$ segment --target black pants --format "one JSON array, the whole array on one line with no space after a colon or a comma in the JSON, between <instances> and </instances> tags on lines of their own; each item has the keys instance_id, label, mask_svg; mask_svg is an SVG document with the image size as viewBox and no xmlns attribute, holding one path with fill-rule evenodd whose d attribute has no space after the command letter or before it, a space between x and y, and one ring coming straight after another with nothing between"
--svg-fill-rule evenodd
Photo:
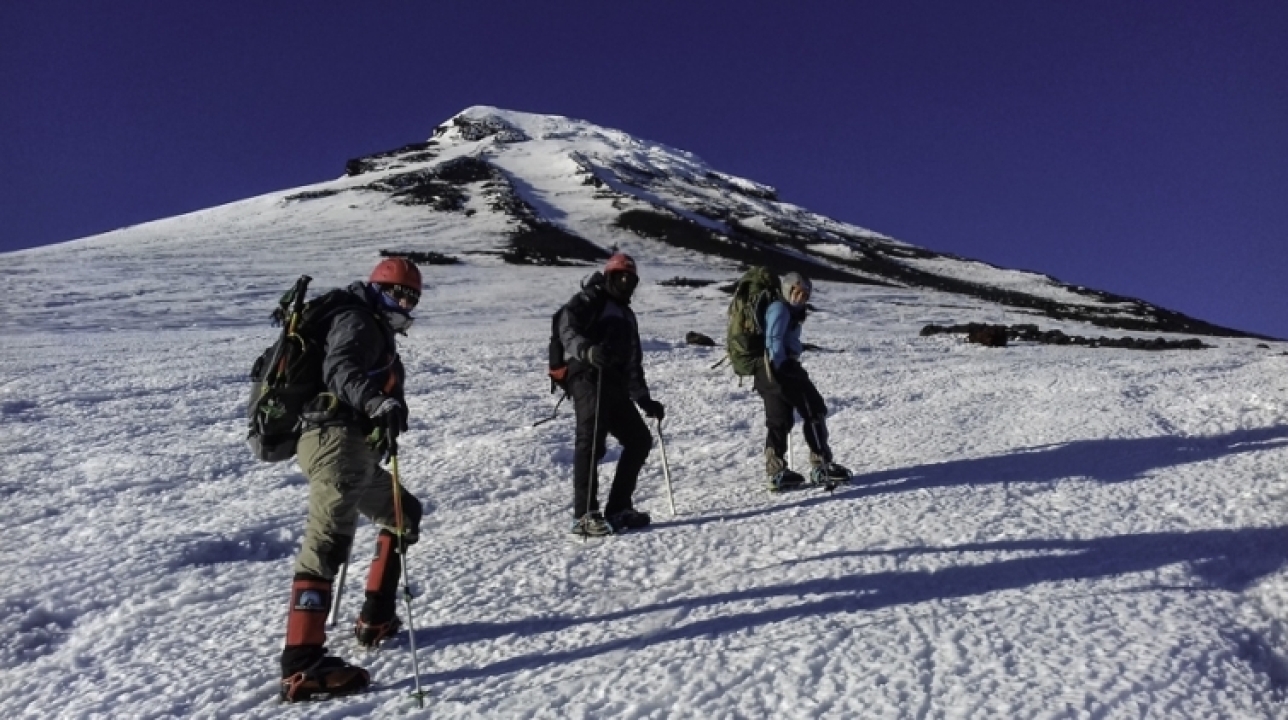
<instances>
[{"instance_id":1,"label":"black pants","mask_svg":"<svg viewBox=\"0 0 1288 720\"><path fill-rule=\"evenodd\" d=\"M789 360L771 377L763 363L759 364L754 378L753 387L762 397L765 409L766 447L772 448L778 457L785 458L787 450L787 440L794 423L794 415L799 413L805 424L804 436L811 451L825 462L831 462L832 458L825 421L827 410L824 400L804 369L797 362Z\"/></svg>"},{"instance_id":2,"label":"black pants","mask_svg":"<svg viewBox=\"0 0 1288 720\"><path fill-rule=\"evenodd\" d=\"M610 434L620 442L622 451L605 508L605 514L609 515L633 507L632 499L639 473L651 449L652 435L629 396L624 385L606 380L600 390L600 403L596 414L596 385L594 372L572 378L569 390L573 398L576 417L574 456L574 517L578 518L587 513L599 510L596 465L604 457L606 439ZM595 449L595 460L591 461L592 441Z\"/></svg>"}]
</instances>

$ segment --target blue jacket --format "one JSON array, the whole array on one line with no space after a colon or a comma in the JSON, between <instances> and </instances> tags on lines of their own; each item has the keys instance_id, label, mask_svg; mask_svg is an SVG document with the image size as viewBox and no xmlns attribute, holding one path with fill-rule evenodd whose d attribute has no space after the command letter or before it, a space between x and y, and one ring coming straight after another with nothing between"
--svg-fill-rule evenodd
<instances>
[{"instance_id":1,"label":"blue jacket","mask_svg":"<svg viewBox=\"0 0 1288 720\"><path fill-rule=\"evenodd\" d=\"M798 360L803 350L800 337L804 310L794 312L789 304L780 299L771 303L765 313L765 341L772 368L777 370L789 359Z\"/></svg>"}]
</instances>

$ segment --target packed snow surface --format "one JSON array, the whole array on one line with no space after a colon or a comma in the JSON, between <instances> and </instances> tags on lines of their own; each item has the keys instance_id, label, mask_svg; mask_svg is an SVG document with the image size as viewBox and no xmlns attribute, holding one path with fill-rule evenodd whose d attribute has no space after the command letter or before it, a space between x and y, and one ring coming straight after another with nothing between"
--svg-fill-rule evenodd
<instances>
[{"instance_id":1,"label":"packed snow surface","mask_svg":"<svg viewBox=\"0 0 1288 720\"><path fill-rule=\"evenodd\" d=\"M0 309L0 481L5 539L0 551L0 708L9 716L48 718L1285 718L1288 681L1288 356L1246 340L1208 339L1214 350L1159 352L1022 345L988 350L953 337L917 337L924 323L1034 321L1021 312L939 293L817 283L804 362L827 399L836 458L858 474L848 488L770 495L761 477L762 407L754 391L715 364L722 351L684 345L690 329L722 338L727 297L717 289L658 286L672 276L733 280L734 266L638 241L623 246L639 259L644 281L636 298L650 386L668 410L663 432L676 512L672 515L658 447L644 469L636 504L656 519L650 530L584 542L571 536L571 412L534 427L555 405L544 374L550 314L593 268L511 267L488 255L465 256L463 265L425 267L428 285L416 325L402 344L412 420L399 457L403 482L431 507L422 540L408 554L424 711L408 698L415 681L407 636L373 654L361 651L349 635L375 531L362 525L332 651L371 669L375 685L364 695L299 706L278 703L277 668L294 554L301 540L308 483L293 463L258 464L244 445L248 365L274 335L266 315L299 273L313 274L316 292L365 276L382 247L411 245L456 251L478 242L459 225L427 225L416 210L354 201L289 204L276 194L68 244L0 256L7 297ZM613 444L600 476L611 477L617 449Z\"/></svg>"}]
</instances>

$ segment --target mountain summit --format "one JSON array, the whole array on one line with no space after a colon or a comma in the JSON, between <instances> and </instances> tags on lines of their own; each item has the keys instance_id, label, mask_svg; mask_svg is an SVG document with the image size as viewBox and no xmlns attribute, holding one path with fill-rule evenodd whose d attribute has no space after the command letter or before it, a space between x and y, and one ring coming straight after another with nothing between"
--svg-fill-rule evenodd
<instances>
[{"instance_id":1,"label":"mountain summit","mask_svg":"<svg viewBox=\"0 0 1288 720\"><path fill-rule=\"evenodd\" d=\"M644 244L649 254L682 251L739 264L765 264L824 280L901 287L931 288L1033 311L1037 315L1124 329L1239 336L1245 334L1198 320L1134 299L1067 284L1045 275L1002 268L914 246L866 229L834 220L781 200L773 187L716 170L691 153L578 120L480 106L467 109L439 126L428 141L349 160L345 180L289 196L296 203L347 194L383 193L395 204L422 208L428 213L459 215L496 239L497 250L510 261L549 264L603 259L611 246ZM395 248L404 251L436 250L433 236Z\"/></svg>"},{"instance_id":2,"label":"mountain summit","mask_svg":"<svg viewBox=\"0 0 1288 720\"><path fill-rule=\"evenodd\" d=\"M731 280L748 264L767 264L781 271L796 270L823 281L945 292L976 305L1001 306L1032 321L1076 321L1116 329L1256 338L1135 299L1062 283L1047 275L1009 269L921 248L864 228L840 222L784 201L773 187L718 171L691 153L580 120L479 106L467 109L438 126L428 140L349 160L342 177L8 257L17 296L29 291L56 305L112 302L122 297L158 294L149 314L122 313L119 327L183 326L195 322L190 307L146 280L156 269L155 257L184 257L182 277L167 280L187 287L266 294L302 271L335 282L372 263L380 253L463 260L478 267L500 262L536 265L595 265L616 247L629 251L644 264ZM22 305L0 309L0 326L78 327L79 318ZM70 288L64 270L69 262L94 269L94 283Z\"/></svg>"}]
</instances>

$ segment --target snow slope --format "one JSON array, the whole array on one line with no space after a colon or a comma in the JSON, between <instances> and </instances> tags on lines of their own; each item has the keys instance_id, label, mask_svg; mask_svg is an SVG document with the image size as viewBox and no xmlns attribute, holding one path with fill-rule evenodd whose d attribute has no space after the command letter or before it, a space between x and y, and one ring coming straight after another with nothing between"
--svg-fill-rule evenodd
<instances>
[{"instance_id":1,"label":"snow slope","mask_svg":"<svg viewBox=\"0 0 1288 720\"><path fill-rule=\"evenodd\" d=\"M1215 349L1166 353L1023 345L992 351L949 337L918 338L924 323L1033 321L1022 311L936 291L820 282L804 339L823 347L804 361L829 401L836 456L860 475L850 488L774 496L762 490L760 401L748 386L712 366L720 352L682 344L689 329L721 337L726 296L716 289L657 286L671 276L733 280L735 265L600 227L550 180L540 194L588 238L610 237L639 258L645 281L636 297L650 383L669 411L663 428L678 514L671 517L657 450L642 474L637 503L657 520L651 531L586 542L570 538L571 413L534 428L554 404L543 375L549 316L592 268L508 266L493 255L463 255L462 265L425 267L429 288L404 350L412 421L400 462L405 483L432 506L423 540L410 552L421 678L431 697L424 711L412 705L413 669L406 641L367 655L340 628L331 649L371 669L377 686L369 694L302 707L278 704L276 668L293 557L302 534L307 483L294 464L257 464L244 446L245 371L274 332L265 321L276 296L305 271L318 291L363 276L383 248L415 240L442 252L467 253L499 238L464 216L432 216L375 194L341 194L301 204L279 193L58 246L0 256L7 299L0 307L0 496L5 499L0 566L0 708L7 716L49 718L313 718L317 717L630 718L1288 718L1288 568L1288 357L1245 339L1205 338ZM344 607L356 613L366 552L356 552ZM356 547L371 547L375 532L364 524Z\"/></svg>"}]
</instances>

